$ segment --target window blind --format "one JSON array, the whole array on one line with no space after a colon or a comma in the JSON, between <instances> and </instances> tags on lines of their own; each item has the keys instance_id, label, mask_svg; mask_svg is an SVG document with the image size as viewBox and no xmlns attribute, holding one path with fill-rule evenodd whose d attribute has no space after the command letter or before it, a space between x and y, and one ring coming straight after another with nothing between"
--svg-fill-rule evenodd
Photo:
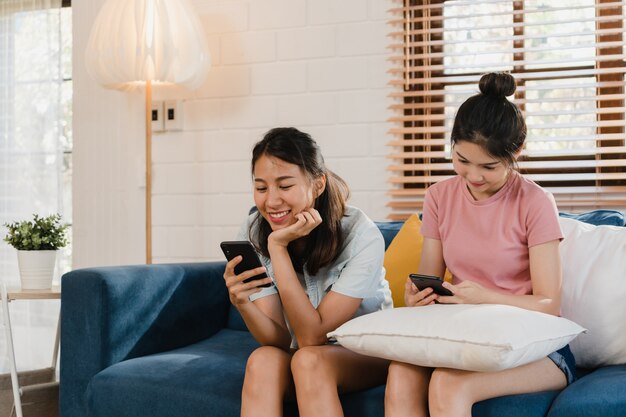
<instances>
[{"instance_id":1,"label":"window blind","mask_svg":"<svg viewBox=\"0 0 626 417\"><path fill-rule=\"evenodd\" d=\"M454 175L450 155L450 134L456 110L465 99L478 92L478 82L482 74L493 71L508 71L516 77L518 87L512 100L524 111L528 128L527 142L518 165L521 172L553 193L560 210L585 210L593 208L626 208L625 78L624 21L624 1L595 0L396 0L397 7L391 10L392 85L393 111L390 148L391 218L399 220L422 208L424 195L429 185Z\"/></svg>"}]
</instances>

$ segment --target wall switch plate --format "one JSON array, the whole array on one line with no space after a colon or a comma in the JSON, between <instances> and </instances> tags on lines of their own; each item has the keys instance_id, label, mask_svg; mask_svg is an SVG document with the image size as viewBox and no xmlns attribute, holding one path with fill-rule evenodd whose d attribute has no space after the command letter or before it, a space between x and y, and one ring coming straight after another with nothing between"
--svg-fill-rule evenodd
<instances>
[{"instance_id":1,"label":"wall switch plate","mask_svg":"<svg viewBox=\"0 0 626 417\"><path fill-rule=\"evenodd\" d=\"M164 111L165 129L169 131L178 130L183 130L182 119L182 114L183 102L180 100L170 100L165 102Z\"/></svg>"},{"instance_id":2,"label":"wall switch plate","mask_svg":"<svg viewBox=\"0 0 626 417\"><path fill-rule=\"evenodd\" d=\"M165 130L164 119L164 113L163 115L164 107L164 101L153 101L151 111L151 121L152 119L151 126L152 132L161 132Z\"/></svg>"}]
</instances>

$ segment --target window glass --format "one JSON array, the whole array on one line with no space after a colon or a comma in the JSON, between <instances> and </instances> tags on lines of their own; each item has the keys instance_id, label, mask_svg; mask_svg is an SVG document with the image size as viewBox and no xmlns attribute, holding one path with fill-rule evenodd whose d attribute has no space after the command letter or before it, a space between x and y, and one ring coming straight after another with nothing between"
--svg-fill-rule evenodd
<instances>
[{"instance_id":1,"label":"window glass","mask_svg":"<svg viewBox=\"0 0 626 417\"><path fill-rule=\"evenodd\" d=\"M513 3L509 2L493 3L488 5L472 4L456 1L446 1L443 8L444 18L444 29L445 53L444 62L446 74L457 74L467 72L472 72L481 67L488 67L494 70L511 70L513 58L512 47L513 28L511 27Z\"/></svg>"},{"instance_id":2,"label":"window glass","mask_svg":"<svg viewBox=\"0 0 626 417\"><path fill-rule=\"evenodd\" d=\"M527 63L526 68L533 69L540 68L563 67L565 61L577 66L594 64L595 51L595 5L593 0L571 0L565 5L545 0L526 0L524 4L527 11L524 17L525 23L524 31L527 38L525 45L528 50L525 57ZM556 10L546 11L551 6ZM567 13L567 18L562 17Z\"/></svg>"},{"instance_id":3,"label":"window glass","mask_svg":"<svg viewBox=\"0 0 626 417\"><path fill-rule=\"evenodd\" d=\"M529 128L526 147L530 155L535 151L551 149L589 149L591 153L595 147L596 119L595 109L596 103L596 91L593 77L543 81L527 81L526 86L526 121Z\"/></svg>"}]
</instances>

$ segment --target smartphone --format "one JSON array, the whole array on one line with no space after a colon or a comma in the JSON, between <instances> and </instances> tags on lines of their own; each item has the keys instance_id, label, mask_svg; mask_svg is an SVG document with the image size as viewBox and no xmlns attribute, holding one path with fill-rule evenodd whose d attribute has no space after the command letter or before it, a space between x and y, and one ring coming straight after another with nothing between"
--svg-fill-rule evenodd
<instances>
[{"instance_id":1,"label":"smartphone","mask_svg":"<svg viewBox=\"0 0 626 417\"><path fill-rule=\"evenodd\" d=\"M409 276L414 285L421 291L422 290L429 287L433 289L434 293L444 296L451 296L454 294L442 285L444 281L440 278L435 276L419 274L410 274Z\"/></svg>"},{"instance_id":2,"label":"smartphone","mask_svg":"<svg viewBox=\"0 0 626 417\"><path fill-rule=\"evenodd\" d=\"M240 263L235 266L234 271L237 275L245 271L257 268L263 266L259 257L253 245L248 241L226 241L221 242L220 246L224 254L229 261L237 256L241 255L243 259ZM249 282L255 280L266 278L267 274L264 272L262 273L247 279L243 282ZM268 287L272 284L267 283L259 286L260 287Z\"/></svg>"}]
</instances>

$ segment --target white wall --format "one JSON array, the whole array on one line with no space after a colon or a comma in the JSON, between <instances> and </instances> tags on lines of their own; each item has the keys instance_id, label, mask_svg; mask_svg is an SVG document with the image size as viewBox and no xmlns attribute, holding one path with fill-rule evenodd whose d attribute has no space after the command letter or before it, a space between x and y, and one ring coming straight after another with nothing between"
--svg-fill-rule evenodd
<instances>
[{"instance_id":1,"label":"white wall","mask_svg":"<svg viewBox=\"0 0 626 417\"><path fill-rule=\"evenodd\" d=\"M86 73L84 62L84 53L90 29L103 0L82 0L73 2L73 146L73 264L74 268L87 266L124 264L145 262L144 227L144 189L140 188L142 170L144 134L143 121L143 96L141 92L128 93L106 90L95 84Z\"/></svg>"},{"instance_id":2,"label":"white wall","mask_svg":"<svg viewBox=\"0 0 626 417\"><path fill-rule=\"evenodd\" d=\"M392 0L233 0L225 1L193 0L201 17L211 52L212 66L205 85L195 91L155 88L154 99L180 99L183 103L183 130L153 134L153 252L154 262L196 261L221 258L218 241L232 238L252 204L249 161L252 145L269 129L276 126L295 126L311 134L320 144L329 167L346 179L353 191L351 203L362 208L375 220L384 220L388 213L386 148L390 98L389 75L387 10L393 6ZM103 0L80 0L74 6L74 266L144 263L143 142L142 92L126 93L104 90L93 83L85 73L83 57L90 26Z\"/></svg>"}]
</instances>

